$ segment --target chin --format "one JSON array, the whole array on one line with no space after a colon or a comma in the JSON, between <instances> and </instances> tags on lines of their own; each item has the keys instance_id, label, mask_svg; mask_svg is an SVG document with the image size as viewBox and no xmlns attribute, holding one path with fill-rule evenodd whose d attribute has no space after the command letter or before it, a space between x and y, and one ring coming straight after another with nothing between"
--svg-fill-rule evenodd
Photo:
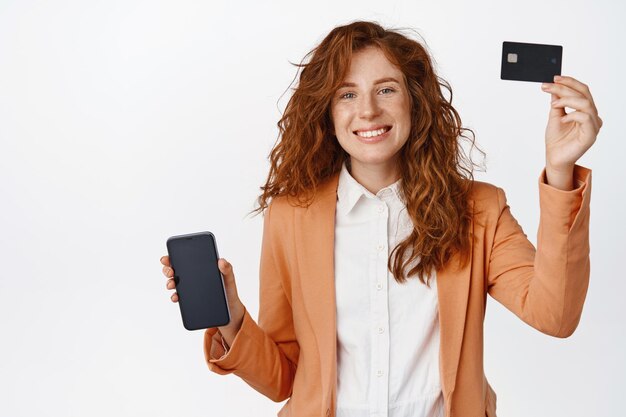
<instances>
[{"instance_id":1,"label":"chin","mask_svg":"<svg viewBox=\"0 0 626 417\"><path fill-rule=\"evenodd\" d=\"M375 165L384 164L393 161L396 153L392 152L387 152L381 153L379 152L375 154L367 153L355 153L350 154L353 161L359 164L371 164Z\"/></svg>"}]
</instances>

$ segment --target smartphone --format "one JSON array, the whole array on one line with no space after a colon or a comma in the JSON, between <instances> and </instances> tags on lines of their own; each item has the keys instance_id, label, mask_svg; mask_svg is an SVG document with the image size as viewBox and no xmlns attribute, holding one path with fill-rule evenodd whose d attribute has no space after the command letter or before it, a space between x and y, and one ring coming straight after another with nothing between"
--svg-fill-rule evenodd
<instances>
[{"instance_id":1,"label":"smartphone","mask_svg":"<svg viewBox=\"0 0 626 417\"><path fill-rule=\"evenodd\" d=\"M215 236L209 231L168 237L166 244L171 266L174 271L174 278L183 324L187 330L195 330L223 326L230 322L230 315L223 278L217 263L219 258Z\"/></svg>"},{"instance_id":2,"label":"smartphone","mask_svg":"<svg viewBox=\"0 0 626 417\"><path fill-rule=\"evenodd\" d=\"M538 44L503 41L502 48L501 79L508 80L554 83L554 75L561 75L562 55L563 47L559 45Z\"/></svg>"}]
</instances>

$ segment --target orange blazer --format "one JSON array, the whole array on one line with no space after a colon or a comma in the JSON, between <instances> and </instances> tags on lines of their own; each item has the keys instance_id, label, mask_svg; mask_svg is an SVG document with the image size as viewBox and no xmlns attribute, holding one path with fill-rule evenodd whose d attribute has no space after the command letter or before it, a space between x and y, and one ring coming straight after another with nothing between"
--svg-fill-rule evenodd
<instances>
[{"instance_id":1,"label":"orange blazer","mask_svg":"<svg viewBox=\"0 0 626 417\"><path fill-rule=\"evenodd\" d=\"M446 417L496 416L496 395L485 377L483 366L483 323L488 294L531 326L548 335L565 338L572 334L579 322L589 282L589 224L591 181L591 170L575 165L575 190L563 191L547 185L544 168L539 178L540 219L536 250L511 213L503 189L487 183L475 181L469 201L473 211L473 239L471 263L459 268L457 254L437 274L440 329L440 372ZM258 325L246 310L241 329L226 353L218 328L205 330L204 351L209 370L219 374L235 373L256 390L276 402L287 400L277 416L312 417L334 416L336 401L336 315L334 273L334 236L338 173L321 186L312 205L306 208L292 206L282 197L274 199L265 213L260 264L260 297Z\"/></svg>"}]
</instances>

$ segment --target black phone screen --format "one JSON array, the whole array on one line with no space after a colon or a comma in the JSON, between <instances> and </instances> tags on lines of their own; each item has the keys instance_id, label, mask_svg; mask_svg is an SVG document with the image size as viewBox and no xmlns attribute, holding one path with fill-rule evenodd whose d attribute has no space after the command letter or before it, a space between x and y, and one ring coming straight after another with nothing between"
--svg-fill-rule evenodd
<instances>
[{"instance_id":1,"label":"black phone screen","mask_svg":"<svg viewBox=\"0 0 626 417\"><path fill-rule=\"evenodd\" d=\"M184 327L188 330L195 330L226 325L231 321L221 273L218 268L217 262L219 258L214 235L210 232L197 233L170 237L167 241L167 248L174 274L176 289Z\"/></svg>"}]
</instances>

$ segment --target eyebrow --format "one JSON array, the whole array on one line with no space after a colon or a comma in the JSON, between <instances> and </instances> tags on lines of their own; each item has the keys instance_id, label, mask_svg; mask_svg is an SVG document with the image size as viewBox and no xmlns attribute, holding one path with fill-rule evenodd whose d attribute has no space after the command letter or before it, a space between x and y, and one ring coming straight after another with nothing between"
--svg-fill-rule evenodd
<instances>
[{"instance_id":1,"label":"eyebrow","mask_svg":"<svg viewBox=\"0 0 626 417\"><path fill-rule=\"evenodd\" d=\"M382 78L375 81L373 85L376 85L388 82L394 82L400 84L399 81L392 77L385 77L387 78ZM354 87L358 86L354 83L349 82L345 82L341 84L339 88L348 87Z\"/></svg>"}]
</instances>

